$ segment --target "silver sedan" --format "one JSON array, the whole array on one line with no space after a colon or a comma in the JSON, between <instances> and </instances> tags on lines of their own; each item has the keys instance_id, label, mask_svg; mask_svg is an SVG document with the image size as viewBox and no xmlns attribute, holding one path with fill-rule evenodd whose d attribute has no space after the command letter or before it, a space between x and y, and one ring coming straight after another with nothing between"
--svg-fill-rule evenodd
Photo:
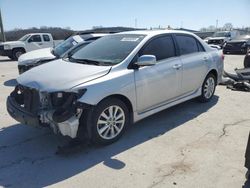
<instances>
[{"instance_id":1,"label":"silver sedan","mask_svg":"<svg viewBox=\"0 0 250 188\"><path fill-rule=\"evenodd\" d=\"M45 64L26 72L17 78L18 85L8 98L7 107L9 114L18 121L24 124L41 126L48 125L57 133L74 138L79 137L85 133L96 144L109 144L119 139L129 125L162 110L196 97L201 102L209 102L214 94L216 86L221 80L223 69L223 56L222 52L211 48L196 35L186 32L171 30L161 30L159 31L137 31L120 33L103 37L85 47L68 57Z\"/></svg>"}]
</instances>

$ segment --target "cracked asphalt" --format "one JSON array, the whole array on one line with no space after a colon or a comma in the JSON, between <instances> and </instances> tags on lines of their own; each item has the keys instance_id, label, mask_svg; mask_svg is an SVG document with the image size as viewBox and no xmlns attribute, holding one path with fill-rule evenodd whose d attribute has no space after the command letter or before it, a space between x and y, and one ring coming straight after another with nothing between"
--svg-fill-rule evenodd
<instances>
[{"instance_id":1,"label":"cracked asphalt","mask_svg":"<svg viewBox=\"0 0 250 188\"><path fill-rule=\"evenodd\" d=\"M61 156L55 154L57 147L66 143L68 139L52 133L47 129L39 129L19 124L8 115L5 106L6 99L16 83L15 79L18 75L16 62L11 61L4 57L0 57L0 183L0 187L75 187L116 188L141 187L150 188L167 187L194 188L198 187L207 188L218 188L225 187L229 188L242 187L245 182L244 154L250 128L250 93L232 91L223 86L218 86L214 98L210 103L204 104L197 103L194 99L154 115L130 127L122 139L110 146L102 147L85 146L80 151ZM230 72L236 67L242 68L244 55L227 55L225 59L225 69Z\"/></svg>"}]
</instances>

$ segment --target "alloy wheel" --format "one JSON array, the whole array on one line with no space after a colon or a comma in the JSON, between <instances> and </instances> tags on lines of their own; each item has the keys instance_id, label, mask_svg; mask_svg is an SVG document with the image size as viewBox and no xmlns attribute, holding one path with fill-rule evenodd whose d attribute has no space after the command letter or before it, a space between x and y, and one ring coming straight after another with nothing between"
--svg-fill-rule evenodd
<instances>
[{"instance_id":1,"label":"alloy wheel","mask_svg":"<svg viewBox=\"0 0 250 188\"><path fill-rule=\"evenodd\" d=\"M104 139L109 140L114 138L119 135L123 128L125 123L125 114L122 108L116 105L111 105L113 106L110 106L104 110L103 111L100 115L97 122L97 130L99 135Z\"/></svg>"},{"instance_id":2,"label":"alloy wheel","mask_svg":"<svg viewBox=\"0 0 250 188\"><path fill-rule=\"evenodd\" d=\"M205 98L209 99L210 98L211 98L214 92L215 86L215 81L213 77L209 77L206 81L205 85L204 86L204 94Z\"/></svg>"}]
</instances>

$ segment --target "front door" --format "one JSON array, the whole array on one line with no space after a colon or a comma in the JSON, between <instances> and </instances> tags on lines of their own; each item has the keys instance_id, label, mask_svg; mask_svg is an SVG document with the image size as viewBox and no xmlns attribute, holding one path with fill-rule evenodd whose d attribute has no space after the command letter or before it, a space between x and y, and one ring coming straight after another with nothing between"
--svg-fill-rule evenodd
<instances>
[{"instance_id":1,"label":"front door","mask_svg":"<svg viewBox=\"0 0 250 188\"><path fill-rule=\"evenodd\" d=\"M137 110L139 114L157 107L178 96L178 93L180 88L182 69L182 65L180 59L176 56L176 52L172 37L171 35L166 35L154 39L147 43L142 49L137 56L146 55L155 55L157 60L157 64L152 66L141 67L134 72L135 76L136 89L137 105Z\"/></svg>"},{"instance_id":2,"label":"front door","mask_svg":"<svg viewBox=\"0 0 250 188\"><path fill-rule=\"evenodd\" d=\"M26 47L27 51L38 50L36 49L41 49L43 44L41 37L38 33L37 35L32 35L27 41Z\"/></svg>"}]
</instances>

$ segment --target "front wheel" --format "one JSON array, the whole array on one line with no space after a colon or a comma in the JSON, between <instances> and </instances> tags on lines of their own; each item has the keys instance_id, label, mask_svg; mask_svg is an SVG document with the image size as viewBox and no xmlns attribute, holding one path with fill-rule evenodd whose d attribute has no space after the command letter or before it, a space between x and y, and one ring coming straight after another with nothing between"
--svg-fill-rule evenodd
<instances>
[{"instance_id":1,"label":"front wheel","mask_svg":"<svg viewBox=\"0 0 250 188\"><path fill-rule=\"evenodd\" d=\"M12 59L14 60L18 60L18 59L21 55L25 53L26 52L22 49L14 49L12 53Z\"/></svg>"},{"instance_id":2,"label":"front wheel","mask_svg":"<svg viewBox=\"0 0 250 188\"><path fill-rule=\"evenodd\" d=\"M127 107L121 100L114 98L110 99L107 99L99 103L95 108L93 112L92 121L90 127L91 125L91 140L96 144L101 145L105 145L110 144L116 141L121 137L125 130L129 122L129 112Z\"/></svg>"},{"instance_id":3,"label":"front wheel","mask_svg":"<svg viewBox=\"0 0 250 188\"><path fill-rule=\"evenodd\" d=\"M215 90L216 86L216 78L213 73L212 75L211 72L206 78L202 86L202 93L200 97L197 99L201 102L209 102L212 98L214 95Z\"/></svg>"}]
</instances>

